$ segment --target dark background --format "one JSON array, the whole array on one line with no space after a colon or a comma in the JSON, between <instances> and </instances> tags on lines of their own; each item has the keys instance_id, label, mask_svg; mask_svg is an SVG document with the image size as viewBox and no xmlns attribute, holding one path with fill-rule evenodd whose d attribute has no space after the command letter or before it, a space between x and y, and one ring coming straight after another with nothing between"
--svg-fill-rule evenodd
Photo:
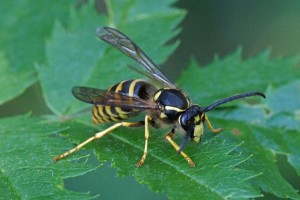
<instances>
[{"instance_id":1,"label":"dark background","mask_svg":"<svg viewBox=\"0 0 300 200\"><path fill-rule=\"evenodd\" d=\"M187 67L191 55L195 56L200 64L204 65L211 62L214 56L218 55L221 57L225 56L240 47L243 49L243 58L246 59L259 53L268 48L272 51L271 56L287 56L299 54L300 50L300 1L288 1L272 0L268 1L258 0L251 1L247 0L208 0L194 1L190 0L177 2L176 7L183 8L188 11L187 15L181 25L182 31L178 38L181 40L181 45L165 65L169 75L178 76L178 74L172 74L175 70L171 70L173 66L180 67Z\"/></svg>"}]
</instances>

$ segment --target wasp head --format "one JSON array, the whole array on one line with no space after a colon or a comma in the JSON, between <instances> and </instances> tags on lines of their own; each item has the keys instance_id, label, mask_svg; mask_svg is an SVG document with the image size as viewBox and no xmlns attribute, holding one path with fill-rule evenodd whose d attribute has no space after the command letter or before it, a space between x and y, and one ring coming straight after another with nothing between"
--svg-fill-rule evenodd
<instances>
[{"instance_id":1,"label":"wasp head","mask_svg":"<svg viewBox=\"0 0 300 200\"><path fill-rule=\"evenodd\" d=\"M200 106L196 105L192 105L192 106L185 110L186 111L182 113L179 118L178 121L181 126L186 132L186 138L188 138L188 137L197 142L199 142L202 134L203 134L203 123L205 118L205 114L202 110Z\"/></svg>"},{"instance_id":2,"label":"wasp head","mask_svg":"<svg viewBox=\"0 0 300 200\"><path fill-rule=\"evenodd\" d=\"M264 98L266 98L264 94L260 92L249 92L247 93L241 94L228 97L215 102L208 106L203 109L199 106L197 105L193 105L188 108L179 116L178 121L178 122L181 126L186 132L186 134L180 146L179 152L183 149L189 137L190 138L197 142L199 142L204 131L203 126L205 120L208 124L209 128L215 133L219 133L222 129L214 129L207 118L205 113L223 104L234 100L243 98L251 96L260 96Z\"/></svg>"}]
</instances>

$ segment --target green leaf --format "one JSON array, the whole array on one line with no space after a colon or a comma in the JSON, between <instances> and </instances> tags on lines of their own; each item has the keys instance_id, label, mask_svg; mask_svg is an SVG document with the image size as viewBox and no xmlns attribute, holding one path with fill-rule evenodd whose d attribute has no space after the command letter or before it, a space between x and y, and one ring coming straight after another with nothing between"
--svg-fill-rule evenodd
<instances>
[{"instance_id":1,"label":"green leaf","mask_svg":"<svg viewBox=\"0 0 300 200\"><path fill-rule=\"evenodd\" d=\"M30 0L26 1L20 0L15 0L13 1L1 1L0 4L0 28L1 26L0 35L1 57L4 57L6 63L1 62L0 65L1 74L0 79L1 86L1 92L0 104L1 104L21 94L31 85L36 81L36 76L34 65L37 62L43 62L45 58L45 53L44 49L45 45L44 41L50 34L54 21L59 19L65 23L67 18L66 14L73 1L68 1L68 3L59 1L54 4L50 1L42 0ZM5 85L5 91L2 90ZM11 92L6 92L7 90Z\"/></svg>"},{"instance_id":2,"label":"green leaf","mask_svg":"<svg viewBox=\"0 0 300 200\"><path fill-rule=\"evenodd\" d=\"M47 105L56 115L61 115L69 110L70 102L74 99L71 93L71 88L76 85L79 85L89 77L95 67L104 48L100 46L100 43L95 40L95 31L98 26L104 23L104 19L99 16L91 4L89 4L76 12L73 8L71 11L70 24L67 30L62 27L60 23L55 23L54 31L51 38L47 43L46 47L47 55L47 62L46 66L39 66L38 69L40 82Z\"/></svg>"},{"instance_id":3,"label":"green leaf","mask_svg":"<svg viewBox=\"0 0 300 200\"><path fill-rule=\"evenodd\" d=\"M245 165L246 169L259 173L261 175L254 178L253 183L259 187L264 191L275 195L282 198L286 198L299 199L300 197L296 190L282 177L276 165L276 157L273 152L279 150L280 146L294 149L288 153L292 156L299 155L300 151L299 145L294 145L299 142L300 137L293 133L289 132L285 132L283 136L279 130L266 127L263 128L257 125L249 125L248 121L242 122L232 121L221 119L214 119L212 120L218 124L226 124L226 128L227 132L222 133L224 140L239 143L245 140L245 144L238 150L244 153L253 154L253 155ZM291 144L292 138L287 139L287 137L292 137L297 140ZM289 146L284 146L285 142L289 143Z\"/></svg>"},{"instance_id":4,"label":"green leaf","mask_svg":"<svg viewBox=\"0 0 300 200\"><path fill-rule=\"evenodd\" d=\"M268 93L268 98L266 101L266 107L270 113L269 113L267 118L265 120L266 126L270 126L287 129L300 131L300 100L299 102L300 96L300 77L297 80L289 82L289 83L277 88L270 89Z\"/></svg>"},{"instance_id":5,"label":"green leaf","mask_svg":"<svg viewBox=\"0 0 300 200\"><path fill-rule=\"evenodd\" d=\"M61 139L57 138L57 134L63 131L67 132L68 127L60 125L56 123L51 123L44 121L39 118L34 118L26 116L20 116L0 120L0 157L1 161L0 166L0 184L1 198L6 199L87 199L91 198L90 195L67 190L63 188L63 178L66 178L80 175L95 169L97 166L95 165L71 161L63 161L59 163L54 163L51 158L64 150L66 143ZM69 148L72 146L68 144Z\"/></svg>"},{"instance_id":6,"label":"green leaf","mask_svg":"<svg viewBox=\"0 0 300 200\"><path fill-rule=\"evenodd\" d=\"M0 75L1 73L0 80L0 89L1 93L0 98L0 105L4 103L8 100L18 95L24 91L24 89L28 87L33 84L36 80L34 76L31 72L27 73L27 72L22 73L17 76L9 69L7 61L5 57L1 51L0 53Z\"/></svg>"},{"instance_id":7,"label":"green leaf","mask_svg":"<svg viewBox=\"0 0 300 200\"><path fill-rule=\"evenodd\" d=\"M192 94L193 99L201 105L205 106L219 99L238 93L242 93L250 91L266 91L267 87L271 85L275 87L279 85L287 83L291 80L299 78L300 72L296 67L299 61L299 57L295 56L290 58L281 58L283 57L269 59L270 52L266 51L254 57L244 61L241 58L241 50L239 50L224 58L220 59L216 58L211 64L203 68L199 67L195 60L192 60L187 70L184 71L178 82L181 87L187 92Z\"/></svg>"}]
</instances>

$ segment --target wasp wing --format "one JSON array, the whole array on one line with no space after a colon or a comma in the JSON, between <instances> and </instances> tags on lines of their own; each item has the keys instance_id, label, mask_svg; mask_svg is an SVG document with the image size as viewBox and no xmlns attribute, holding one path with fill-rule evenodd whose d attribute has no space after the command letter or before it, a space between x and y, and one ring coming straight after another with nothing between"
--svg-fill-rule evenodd
<instances>
[{"instance_id":1,"label":"wasp wing","mask_svg":"<svg viewBox=\"0 0 300 200\"><path fill-rule=\"evenodd\" d=\"M97 28L97 36L104 41L109 44L116 48L120 51L124 53L126 55L132 58L142 65L146 70L149 73L143 73L141 70L137 69L135 70L137 71L148 77L151 77L158 81L164 85L169 87L172 88L176 88L176 86L169 81L167 77L163 74L155 63L127 36L115 29L107 27Z\"/></svg>"},{"instance_id":2,"label":"wasp wing","mask_svg":"<svg viewBox=\"0 0 300 200\"><path fill-rule=\"evenodd\" d=\"M78 99L84 102L96 105L101 105L106 106L106 105L125 108L126 109L132 109L145 110L156 109L159 107L155 103L150 101L139 98L140 97L131 96L121 93L119 93L107 90L98 89L87 87L81 87L77 86L72 88L72 94Z\"/></svg>"}]
</instances>

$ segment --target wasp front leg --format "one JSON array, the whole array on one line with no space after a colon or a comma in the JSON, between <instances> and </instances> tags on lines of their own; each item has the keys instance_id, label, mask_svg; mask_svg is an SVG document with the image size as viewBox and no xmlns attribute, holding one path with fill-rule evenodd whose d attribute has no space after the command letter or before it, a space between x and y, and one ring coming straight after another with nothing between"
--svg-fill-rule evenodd
<instances>
[{"instance_id":1,"label":"wasp front leg","mask_svg":"<svg viewBox=\"0 0 300 200\"><path fill-rule=\"evenodd\" d=\"M167 134L165 138L169 141L170 144L174 147L176 151L180 153L185 159L191 167L194 167L196 165L188 155L182 151L178 151L180 150L180 148L177 144L173 139L175 133L175 129L173 128L169 134Z\"/></svg>"},{"instance_id":2,"label":"wasp front leg","mask_svg":"<svg viewBox=\"0 0 300 200\"><path fill-rule=\"evenodd\" d=\"M211 132L216 134L222 131L224 129L221 128L215 129L212 125L207 116L204 114L204 118L208 126L211 131Z\"/></svg>"}]
</instances>

